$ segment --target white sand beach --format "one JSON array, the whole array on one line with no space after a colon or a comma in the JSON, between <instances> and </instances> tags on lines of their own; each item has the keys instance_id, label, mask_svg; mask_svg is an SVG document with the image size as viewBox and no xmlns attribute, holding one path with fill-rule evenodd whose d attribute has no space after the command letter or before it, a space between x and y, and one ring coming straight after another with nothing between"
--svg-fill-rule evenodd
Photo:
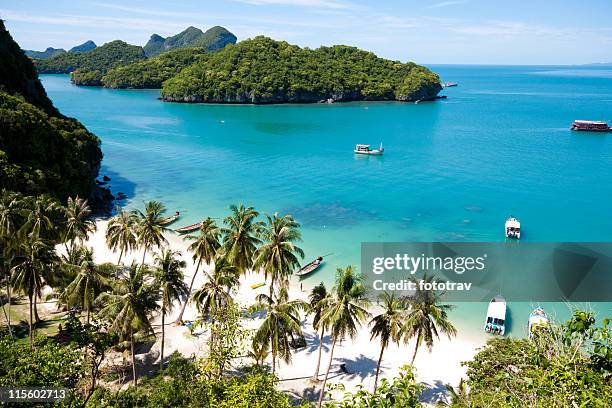
<instances>
[{"instance_id":1,"label":"white sand beach","mask_svg":"<svg viewBox=\"0 0 612 408\"><path fill-rule=\"evenodd\" d=\"M465 371L460 362L472 359L478 347L484 345L484 339L480 344L460 332L451 341L444 337L436 342L431 353L423 346L418 352L415 363L417 380L425 385L427 389L424 395L425 400L433 403L445 394L445 384L457 385ZM330 372L330 383L343 383L347 391L355 391L359 384L368 390L372 389L380 350L378 340L370 340L369 326L363 325L354 341L347 339L337 344ZM308 316L304 318L303 328L308 347L294 352L290 365L281 362L277 370L280 388L296 396L310 397L318 391L319 386L310 380L314 372L317 358L318 335L312 328L312 318ZM180 310L178 303L171 315L166 317L165 357L177 350L185 356L206 354L206 334L192 336L186 326L178 326L173 323ZM384 354L380 377L390 379L399 373L401 367L409 362L414 348L414 342L404 345L390 345ZM92 233L86 245L93 247L96 262L117 262L119 254L108 250L105 241L105 233L108 221L99 219L96 232ZM251 272L242 277L240 287L235 298L242 306L253 305L257 293L268 293L267 285L255 290L251 288L252 284L264 282L263 274ZM181 253L188 266L184 276L188 285L196 269L187 250L188 243L180 236L172 232L165 235L171 249ZM302 292L297 276L291 282L290 297L307 300L309 290L318 280L304 280ZM323 346L324 350L321 362L320 379L324 376L329 359L330 337L325 335ZM142 261L142 250L124 255L122 262L128 264ZM190 301L182 318L186 321L195 320L197 316L195 305ZM194 284L194 290L198 289L204 281L203 274L199 272ZM258 328L258 318L244 323L249 328ZM159 338L151 351L158 355L160 344ZM154 319L155 330L159 330L160 316ZM146 261L152 263L154 253L148 253ZM377 312L374 306L370 311L373 315ZM343 363L346 368L346 373L340 368ZM247 362L236 361L235 366ZM206 270L210 266L201 267Z\"/></svg>"}]
</instances>

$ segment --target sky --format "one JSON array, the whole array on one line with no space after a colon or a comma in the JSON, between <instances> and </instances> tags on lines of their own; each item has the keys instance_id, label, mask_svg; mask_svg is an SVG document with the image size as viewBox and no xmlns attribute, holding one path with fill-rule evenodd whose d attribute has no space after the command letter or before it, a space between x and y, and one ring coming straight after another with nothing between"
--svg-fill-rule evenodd
<instances>
[{"instance_id":1,"label":"sky","mask_svg":"<svg viewBox=\"0 0 612 408\"><path fill-rule=\"evenodd\" d=\"M15 40L25 49L43 50L49 46L68 49L91 38L99 45L117 39L143 46L153 32L165 36L176 34L191 25L204 29L218 24L235 33L239 40L261 35L313 48L323 45L344 44L372 51L385 58L428 64L580 64L598 62L612 62L612 0L513 0L509 1L475 0L246 0L187 0L177 1L145 0L38 0L0 0L0 15Z\"/></svg>"}]
</instances>

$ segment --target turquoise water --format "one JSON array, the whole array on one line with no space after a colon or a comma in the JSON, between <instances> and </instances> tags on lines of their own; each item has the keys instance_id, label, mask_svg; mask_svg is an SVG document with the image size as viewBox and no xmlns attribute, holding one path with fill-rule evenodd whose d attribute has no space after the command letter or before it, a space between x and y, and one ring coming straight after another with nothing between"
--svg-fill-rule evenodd
<instances>
[{"instance_id":1,"label":"turquoise water","mask_svg":"<svg viewBox=\"0 0 612 408\"><path fill-rule=\"evenodd\" d=\"M612 134L575 133L568 130L573 119L599 119L612 121L612 70L599 68L544 67L431 66L444 80L460 83L458 87L445 90L448 100L417 104L384 102L316 105L246 106L170 104L157 101L158 90L114 90L72 86L65 75L44 75L43 82L55 105L65 114L76 117L103 140L104 161L101 174L109 174L114 192L123 191L129 196L127 207L142 206L143 201L157 199L183 214L181 226L208 216L222 218L231 203L244 203L266 213L292 213L302 224L306 259L333 252L325 267L304 282L307 287L323 280L331 283L336 266L358 265L361 241L503 241L503 222L509 213L521 218L524 241L612 241ZM479 332L486 304L460 305L453 314L461 317L462 325ZM356 142L377 145L383 141L386 151L383 157L358 157L351 152ZM531 304L509 305L516 324L510 330L520 336ZM565 305L547 305L560 317L568 315ZM612 307L608 304L596 306L609 314Z\"/></svg>"}]
</instances>

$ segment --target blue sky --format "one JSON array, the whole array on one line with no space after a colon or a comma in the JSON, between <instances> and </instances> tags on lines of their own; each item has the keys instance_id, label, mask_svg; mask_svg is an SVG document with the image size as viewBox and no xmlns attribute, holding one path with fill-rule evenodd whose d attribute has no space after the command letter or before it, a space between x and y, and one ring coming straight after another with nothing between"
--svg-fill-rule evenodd
<instances>
[{"instance_id":1,"label":"blue sky","mask_svg":"<svg viewBox=\"0 0 612 408\"><path fill-rule=\"evenodd\" d=\"M341 0L188 0L179 1L137 0L34 1L24 0L1 0L0 16L22 48L40 50L49 46L68 48L92 38L99 45L115 39L121 39L133 44L144 45L153 32L167 37L191 25L205 29L214 25L222 25L237 35L239 40L261 34L303 46L316 47L321 45L346 44L373 51L381 56L404 61L409 60L421 63L548 64L575 64L612 61L612 0L512 0L508 1L476 0L396 0L363 1Z\"/></svg>"}]
</instances>

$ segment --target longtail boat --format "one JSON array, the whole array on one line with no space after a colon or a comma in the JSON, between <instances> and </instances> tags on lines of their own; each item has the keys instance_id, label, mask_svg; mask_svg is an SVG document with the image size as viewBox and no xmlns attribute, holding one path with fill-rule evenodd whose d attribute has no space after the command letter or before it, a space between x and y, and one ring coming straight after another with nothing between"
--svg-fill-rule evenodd
<instances>
[{"instance_id":1,"label":"longtail boat","mask_svg":"<svg viewBox=\"0 0 612 408\"><path fill-rule=\"evenodd\" d=\"M199 222L194 224L179 228L175 230L175 232L180 233L185 233L192 232L201 228L202 222Z\"/></svg>"},{"instance_id":2,"label":"longtail boat","mask_svg":"<svg viewBox=\"0 0 612 408\"><path fill-rule=\"evenodd\" d=\"M169 225L176 221L180 218L180 213L177 211L175 214L164 219L160 222L160 225Z\"/></svg>"},{"instance_id":3,"label":"longtail boat","mask_svg":"<svg viewBox=\"0 0 612 408\"><path fill-rule=\"evenodd\" d=\"M296 273L297 276L304 276L312 272L313 272L320 267L323 263L323 258L324 257L320 256L314 260L303 267L298 271Z\"/></svg>"}]
</instances>

